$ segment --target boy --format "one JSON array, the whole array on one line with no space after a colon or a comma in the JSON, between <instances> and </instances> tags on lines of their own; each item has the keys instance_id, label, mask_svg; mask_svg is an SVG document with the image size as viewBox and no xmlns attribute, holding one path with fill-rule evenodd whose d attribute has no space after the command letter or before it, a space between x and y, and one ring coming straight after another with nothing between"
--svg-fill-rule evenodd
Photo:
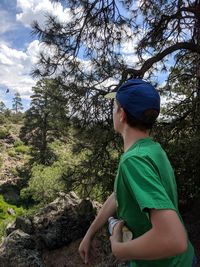
<instances>
[{"instance_id":1,"label":"boy","mask_svg":"<svg viewBox=\"0 0 200 267\"><path fill-rule=\"evenodd\" d=\"M173 170L166 154L158 143L154 142L149 136L149 132L158 117L160 110L160 98L158 93L152 85L140 79L132 79L127 81L120 87L116 93L110 93L114 98L113 121L115 131L121 134L124 144L124 153L120 160L114 187L114 192L106 201L93 223L92 223L79 247L80 254L85 263L88 263L91 244L94 234L108 221L106 220L117 211L118 218L124 221L117 224L110 239L113 254L120 260L129 260L131 267L170 267L174 266L181 267L193 267L194 250L188 238L180 215L178 209L177 192L175 179ZM126 242L122 242L122 229L124 223L133 234L134 239Z\"/></svg>"}]
</instances>

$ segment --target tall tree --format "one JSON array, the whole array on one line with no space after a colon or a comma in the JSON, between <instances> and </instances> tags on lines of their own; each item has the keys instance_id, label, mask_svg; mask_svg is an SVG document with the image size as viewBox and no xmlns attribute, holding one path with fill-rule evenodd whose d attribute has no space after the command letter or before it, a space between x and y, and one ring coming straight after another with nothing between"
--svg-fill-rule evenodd
<instances>
[{"instance_id":1,"label":"tall tree","mask_svg":"<svg viewBox=\"0 0 200 267\"><path fill-rule=\"evenodd\" d=\"M0 101L0 124L4 124L6 121L6 116L7 114L6 115L7 111L6 113L7 109L6 106L3 101Z\"/></svg>"},{"instance_id":2,"label":"tall tree","mask_svg":"<svg viewBox=\"0 0 200 267\"><path fill-rule=\"evenodd\" d=\"M200 157L198 152L200 148L199 121L199 114L196 114L197 110L196 106L198 102L197 94L196 79L195 77L196 69L194 62L196 58L190 55L186 55L180 57L169 78L168 82L163 89L165 93L166 101L165 105L162 110L162 114L164 118L157 126L154 133L158 141L160 141L167 151L175 170L178 184L180 202L184 203L197 197L200 192L200 184L199 180L200 170L199 161L200 163ZM167 100L171 98L171 102Z\"/></svg>"},{"instance_id":3,"label":"tall tree","mask_svg":"<svg viewBox=\"0 0 200 267\"><path fill-rule=\"evenodd\" d=\"M13 105L12 103L12 107L16 114L21 110L23 110L23 106L21 97L19 92L16 92L14 97L12 101Z\"/></svg>"},{"instance_id":4,"label":"tall tree","mask_svg":"<svg viewBox=\"0 0 200 267\"><path fill-rule=\"evenodd\" d=\"M56 139L61 137L66 129L67 124L68 120L68 108L67 99L63 101L64 94L62 92L62 88L59 87L59 81L52 79L43 79L38 81L35 87L32 88L34 93L31 97L31 105L30 109L25 112L25 118L24 127L21 128L21 132L20 137L26 142L33 146L34 155L36 160L43 164L50 164L51 158L50 151L47 144Z\"/></svg>"},{"instance_id":5,"label":"tall tree","mask_svg":"<svg viewBox=\"0 0 200 267\"><path fill-rule=\"evenodd\" d=\"M71 11L71 20L66 23L61 23L54 17L49 17L45 28L41 28L36 21L34 24L34 31L40 38L42 42L48 46L54 47L54 53L50 55L46 53L41 55L40 63L42 67L35 71L35 75L50 75L58 70L60 65L64 68L63 77L73 76L76 83L80 77L84 78L85 82L92 78L91 83L95 89L95 84L100 84L111 77L123 81L129 76L143 76L155 64L174 52L179 51L183 51L200 54L199 40L200 14L199 16L200 1L165 1L161 0L139 1L137 6L133 0L123 1L106 0L94 1L77 0L79 1L66 0L65 2ZM131 62L132 67L128 67L128 65L120 54L120 48L128 41L133 41L137 39L139 41L135 44L138 57L138 62ZM81 55L91 61L92 68L90 73L82 71L80 59ZM73 74L79 74L76 79ZM136 69L140 63L141 67ZM110 88L106 85L104 88Z\"/></svg>"},{"instance_id":6,"label":"tall tree","mask_svg":"<svg viewBox=\"0 0 200 267\"><path fill-rule=\"evenodd\" d=\"M3 101L0 101L0 113L4 113L6 110L6 106Z\"/></svg>"}]
</instances>

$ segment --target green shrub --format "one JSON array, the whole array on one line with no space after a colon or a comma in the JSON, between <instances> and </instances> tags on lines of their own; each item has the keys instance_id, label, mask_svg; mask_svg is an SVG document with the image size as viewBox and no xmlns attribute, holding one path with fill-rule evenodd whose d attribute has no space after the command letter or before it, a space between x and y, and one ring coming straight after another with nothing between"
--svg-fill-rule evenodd
<instances>
[{"instance_id":1,"label":"green shrub","mask_svg":"<svg viewBox=\"0 0 200 267\"><path fill-rule=\"evenodd\" d=\"M15 139L14 146L15 147L19 146L24 145L24 142L19 139L17 139L16 141Z\"/></svg>"},{"instance_id":2,"label":"green shrub","mask_svg":"<svg viewBox=\"0 0 200 267\"><path fill-rule=\"evenodd\" d=\"M19 112L17 113L12 113L10 117L10 121L15 124L18 124L23 121L23 115L24 117L23 113Z\"/></svg>"},{"instance_id":3,"label":"green shrub","mask_svg":"<svg viewBox=\"0 0 200 267\"><path fill-rule=\"evenodd\" d=\"M1 242L1 238L5 235L5 231L7 224L14 221L16 217L22 215L26 213L26 210L22 208L19 208L13 205L11 205L6 202L5 201L2 195L0 195L0 240ZM15 212L15 214L14 215L10 215L8 212L8 208L12 208Z\"/></svg>"},{"instance_id":4,"label":"green shrub","mask_svg":"<svg viewBox=\"0 0 200 267\"><path fill-rule=\"evenodd\" d=\"M12 167L11 169L10 167L10 173L15 176L19 175L18 174L18 172L16 168L17 167Z\"/></svg>"},{"instance_id":5,"label":"green shrub","mask_svg":"<svg viewBox=\"0 0 200 267\"><path fill-rule=\"evenodd\" d=\"M10 148L10 150L9 148L7 152L10 157L16 157L16 153L14 149L12 148Z\"/></svg>"},{"instance_id":6,"label":"green shrub","mask_svg":"<svg viewBox=\"0 0 200 267\"><path fill-rule=\"evenodd\" d=\"M0 126L0 139L3 139L9 136L10 135L9 130L9 129L3 126Z\"/></svg>"},{"instance_id":7,"label":"green shrub","mask_svg":"<svg viewBox=\"0 0 200 267\"><path fill-rule=\"evenodd\" d=\"M31 149L27 146L23 145L20 145L15 147L15 152L17 153L28 154L30 150Z\"/></svg>"},{"instance_id":8,"label":"green shrub","mask_svg":"<svg viewBox=\"0 0 200 267\"><path fill-rule=\"evenodd\" d=\"M0 113L0 124L4 124L8 121L6 117L4 117L6 116Z\"/></svg>"},{"instance_id":9,"label":"green shrub","mask_svg":"<svg viewBox=\"0 0 200 267\"><path fill-rule=\"evenodd\" d=\"M2 167L3 163L3 159L0 155L0 169Z\"/></svg>"},{"instance_id":10,"label":"green shrub","mask_svg":"<svg viewBox=\"0 0 200 267\"><path fill-rule=\"evenodd\" d=\"M32 198L34 201L42 203L47 203L53 200L54 200L58 193L58 192L63 191L65 187L64 183L61 178L63 171L63 169L59 166L54 165L50 166L39 165L35 165L32 169L32 174L30 179L28 183L28 187L21 190L20 195L22 199L22 200L26 201L28 198Z\"/></svg>"}]
</instances>

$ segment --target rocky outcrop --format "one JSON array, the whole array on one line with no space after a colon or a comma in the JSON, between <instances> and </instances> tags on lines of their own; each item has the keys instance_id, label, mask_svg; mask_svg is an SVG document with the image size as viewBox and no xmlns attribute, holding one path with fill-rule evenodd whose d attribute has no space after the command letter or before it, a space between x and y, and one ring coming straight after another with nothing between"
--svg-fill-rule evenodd
<instances>
[{"instance_id":1,"label":"rocky outcrop","mask_svg":"<svg viewBox=\"0 0 200 267\"><path fill-rule=\"evenodd\" d=\"M23 232L23 231L18 229L14 231L4 240L3 244L0 249L0 266L3 267L29 267L27 266L34 267L44 267L43 260L42 262L41 252L39 252L33 238L28 234Z\"/></svg>"},{"instance_id":2,"label":"rocky outcrop","mask_svg":"<svg viewBox=\"0 0 200 267\"><path fill-rule=\"evenodd\" d=\"M96 209L91 201L86 199L81 201L73 192L69 194L62 193L57 199L45 207L33 217L24 218L20 217L17 218L14 224L10 225L7 229L7 235L0 247L0 267L12 267L45 266L42 257L42 252L55 249L58 249L69 244L74 241L84 236L84 235L94 218L96 213Z\"/></svg>"}]
</instances>

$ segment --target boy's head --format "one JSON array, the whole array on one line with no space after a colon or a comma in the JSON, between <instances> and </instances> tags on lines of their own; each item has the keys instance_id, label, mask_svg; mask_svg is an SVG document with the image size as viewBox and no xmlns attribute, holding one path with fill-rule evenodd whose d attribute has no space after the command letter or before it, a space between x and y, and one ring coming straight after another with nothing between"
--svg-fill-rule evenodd
<instances>
[{"instance_id":1,"label":"boy's head","mask_svg":"<svg viewBox=\"0 0 200 267\"><path fill-rule=\"evenodd\" d=\"M143 80L139 79L131 79L128 80L118 88L117 92L112 92L105 97L110 98L115 98L117 104L119 108L123 108L123 109L126 114L126 121L129 126L138 128L142 130L151 129L157 118L159 114L160 110L160 97L158 91L149 83Z\"/></svg>"}]
</instances>

